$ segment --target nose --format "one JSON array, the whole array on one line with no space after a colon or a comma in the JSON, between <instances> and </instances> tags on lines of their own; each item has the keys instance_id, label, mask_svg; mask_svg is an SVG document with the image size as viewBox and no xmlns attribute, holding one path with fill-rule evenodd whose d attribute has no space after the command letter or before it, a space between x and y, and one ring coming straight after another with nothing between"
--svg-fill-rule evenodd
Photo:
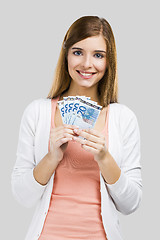
<instances>
[{"instance_id":1,"label":"nose","mask_svg":"<svg viewBox=\"0 0 160 240\"><path fill-rule=\"evenodd\" d=\"M82 65L84 69L88 69L88 68L92 67L92 63L93 65L92 60L90 55L85 55L82 61Z\"/></svg>"}]
</instances>

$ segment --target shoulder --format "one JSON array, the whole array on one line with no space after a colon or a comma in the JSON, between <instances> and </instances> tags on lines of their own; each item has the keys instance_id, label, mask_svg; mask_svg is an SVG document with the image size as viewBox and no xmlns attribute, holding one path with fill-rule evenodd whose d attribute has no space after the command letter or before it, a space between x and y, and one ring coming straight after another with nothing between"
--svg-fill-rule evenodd
<instances>
[{"instance_id":1,"label":"shoulder","mask_svg":"<svg viewBox=\"0 0 160 240\"><path fill-rule=\"evenodd\" d=\"M51 100L49 99L42 98L34 100L28 104L24 110L22 118L23 120L24 118L30 120L28 119L38 120L39 116L41 115L45 115L45 113L49 111L50 113L51 105Z\"/></svg>"},{"instance_id":2,"label":"shoulder","mask_svg":"<svg viewBox=\"0 0 160 240\"><path fill-rule=\"evenodd\" d=\"M51 100L49 99L42 98L34 100L27 105L24 111L28 112L29 111L39 111L41 107L42 108L48 107L49 104L50 106Z\"/></svg>"},{"instance_id":3,"label":"shoulder","mask_svg":"<svg viewBox=\"0 0 160 240\"><path fill-rule=\"evenodd\" d=\"M112 103L114 104L110 104L110 111L109 115L110 121L111 122L115 124L120 128L122 132L126 131L127 129L131 129L138 128L138 123L136 115L129 107L123 104L117 103Z\"/></svg>"},{"instance_id":4,"label":"shoulder","mask_svg":"<svg viewBox=\"0 0 160 240\"><path fill-rule=\"evenodd\" d=\"M117 103L113 103L111 104L110 105L110 113L112 117L117 118L120 120L131 119L136 119L136 116L134 112L127 106L123 104Z\"/></svg>"}]
</instances>

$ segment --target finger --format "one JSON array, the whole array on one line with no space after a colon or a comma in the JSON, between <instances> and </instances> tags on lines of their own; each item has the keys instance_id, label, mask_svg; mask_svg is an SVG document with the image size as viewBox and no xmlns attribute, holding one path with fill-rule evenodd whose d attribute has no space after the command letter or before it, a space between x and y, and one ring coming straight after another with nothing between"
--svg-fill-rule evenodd
<instances>
[{"instance_id":1,"label":"finger","mask_svg":"<svg viewBox=\"0 0 160 240\"><path fill-rule=\"evenodd\" d=\"M63 124L63 125L53 128L51 128L50 133L51 134L53 134L64 130L65 129L72 130L73 132L73 129L77 129L78 127L79 126L71 125Z\"/></svg>"},{"instance_id":2,"label":"finger","mask_svg":"<svg viewBox=\"0 0 160 240\"><path fill-rule=\"evenodd\" d=\"M67 142L72 140L72 138L68 137L64 138L62 138L57 141L56 142L56 146L55 144L56 148L58 148L65 143L67 143Z\"/></svg>"},{"instance_id":3,"label":"finger","mask_svg":"<svg viewBox=\"0 0 160 240\"><path fill-rule=\"evenodd\" d=\"M102 135L98 134L98 136L94 135L92 135L92 131L79 130L81 129L77 130L75 128L74 132L80 136L86 139L95 143L104 144L105 142L105 137Z\"/></svg>"},{"instance_id":4,"label":"finger","mask_svg":"<svg viewBox=\"0 0 160 240\"><path fill-rule=\"evenodd\" d=\"M58 140L64 137L69 137L69 138L73 137L74 133L73 134L73 130L67 129L61 129L61 127L59 131L55 133L56 132L52 132L50 135L50 139L53 143L53 144Z\"/></svg>"},{"instance_id":5,"label":"finger","mask_svg":"<svg viewBox=\"0 0 160 240\"><path fill-rule=\"evenodd\" d=\"M63 124L64 127L70 129L79 129L79 126L66 124Z\"/></svg>"},{"instance_id":6,"label":"finger","mask_svg":"<svg viewBox=\"0 0 160 240\"><path fill-rule=\"evenodd\" d=\"M83 131L87 133L94 135L92 136L100 137L103 135L96 130L91 128L89 129L84 129Z\"/></svg>"},{"instance_id":7,"label":"finger","mask_svg":"<svg viewBox=\"0 0 160 240\"><path fill-rule=\"evenodd\" d=\"M82 145L82 148L87 151L93 154L94 155L98 154L99 152L100 151L87 145Z\"/></svg>"},{"instance_id":8,"label":"finger","mask_svg":"<svg viewBox=\"0 0 160 240\"><path fill-rule=\"evenodd\" d=\"M56 137L55 142L56 142L63 138L71 138L72 140L73 136L73 135L69 133L61 133L60 135Z\"/></svg>"},{"instance_id":9,"label":"finger","mask_svg":"<svg viewBox=\"0 0 160 240\"><path fill-rule=\"evenodd\" d=\"M52 131L50 134L50 137L53 138L57 139L59 136L64 135L65 137L65 134L68 134L66 133L74 135L73 129L66 128L62 127L64 128L59 128L56 132Z\"/></svg>"},{"instance_id":10,"label":"finger","mask_svg":"<svg viewBox=\"0 0 160 240\"><path fill-rule=\"evenodd\" d=\"M50 133L53 133L61 130L62 128L63 130L63 125L57 127L51 128Z\"/></svg>"},{"instance_id":11,"label":"finger","mask_svg":"<svg viewBox=\"0 0 160 240\"><path fill-rule=\"evenodd\" d=\"M103 151L105 148L105 143L103 144L96 143L88 140L86 139L84 139L74 136L73 139L74 140L77 142L78 142L83 145L89 146L93 148L98 150L99 151Z\"/></svg>"}]
</instances>

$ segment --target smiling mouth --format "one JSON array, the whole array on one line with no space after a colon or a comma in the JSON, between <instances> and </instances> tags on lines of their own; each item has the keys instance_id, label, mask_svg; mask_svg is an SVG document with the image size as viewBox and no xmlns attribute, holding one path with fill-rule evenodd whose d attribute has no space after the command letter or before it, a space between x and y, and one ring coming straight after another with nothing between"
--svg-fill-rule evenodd
<instances>
[{"instance_id":1,"label":"smiling mouth","mask_svg":"<svg viewBox=\"0 0 160 240\"><path fill-rule=\"evenodd\" d=\"M85 77L89 77L97 73L93 72L87 72L76 70L79 74Z\"/></svg>"}]
</instances>

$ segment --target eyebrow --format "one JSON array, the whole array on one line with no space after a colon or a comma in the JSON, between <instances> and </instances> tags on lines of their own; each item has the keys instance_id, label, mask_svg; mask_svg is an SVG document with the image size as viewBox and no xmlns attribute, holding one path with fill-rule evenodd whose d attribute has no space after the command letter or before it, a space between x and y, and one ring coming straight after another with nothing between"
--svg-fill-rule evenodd
<instances>
[{"instance_id":1,"label":"eyebrow","mask_svg":"<svg viewBox=\"0 0 160 240\"><path fill-rule=\"evenodd\" d=\"M76 50L74 49L79 50L84 50L81 48L77 47L73 47L72 50ZM93 52L101 52L106 53L106 51L102 50L96 50Z\"/></svg>"}]
</instances>

